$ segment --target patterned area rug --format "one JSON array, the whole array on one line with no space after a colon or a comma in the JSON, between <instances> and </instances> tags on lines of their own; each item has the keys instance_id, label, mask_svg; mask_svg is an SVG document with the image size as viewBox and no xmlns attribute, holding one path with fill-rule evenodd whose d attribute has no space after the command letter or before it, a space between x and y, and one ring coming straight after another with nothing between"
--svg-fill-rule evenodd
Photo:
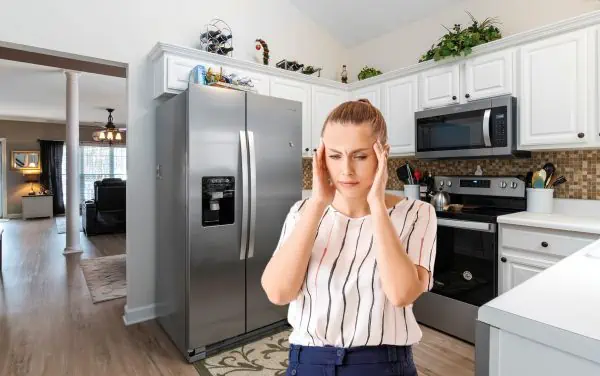
<instances>
[{"instance_id":1,"label":"patterned area rug","mask_svg":"<svg viewBox=\"0 0 600 376\"><path fill-rule=\"evenodd\" d=\"M102 257L91 259L82 259L80 263L85 279L94 303L125 297L126 295L126 254Z\"/></svg>"},{"instance_id":2,"label":"patterned area rug","mask_svg":"<svg viewBox=\"0 0 600 376\"><path fill-rule=\"evenodd\" d=\"M55 217L55 223L57 231L59 234L66 233L66 217L62 216L57 216L59 217ZM81 217L79 217L79 231L81 232L83 231Z\"/></svg>"},{"instance_id":3,"label":"patterned area rug","mask_svg":"<svg viewBox=\"0 0 600 376\"><path fill-rule=\"evenodd\" d=\"M288 338L292 330L288 329L284 331L240 347L214 355L194 364L197 370L201 376L239 376L243 375L260 376L284 376L288 365L288 357L289 345Z\"/></svg>"}]
</instances>

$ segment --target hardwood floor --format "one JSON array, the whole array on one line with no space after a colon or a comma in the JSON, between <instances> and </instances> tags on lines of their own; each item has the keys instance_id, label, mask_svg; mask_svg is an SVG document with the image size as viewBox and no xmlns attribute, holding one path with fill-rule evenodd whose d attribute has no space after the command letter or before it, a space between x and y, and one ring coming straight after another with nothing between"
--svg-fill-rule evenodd
<instances>
[{"instance_id":1,"label":"hardwood floor","mask_svg":"<svg viewBox=\"0 0 600 376\"><path fill-rule=\"evenodd\" d=\"M57 234L53 219L24 221L12 220L1 224L4 229L3 240L3 265L0 274L0 375L14 376L103 375L167 375L198 376L192 365L187 364L155 321L125 327L122 320L125 298L93 305L79 263L80 259L125 253L125 235L106 235L87 237L80 232L84 252L80 255L62 256L66 234ZM473 376L473 347L460 341L424 327L424 341L413 349L420 376Z\"/></svg>"}]
</instances>

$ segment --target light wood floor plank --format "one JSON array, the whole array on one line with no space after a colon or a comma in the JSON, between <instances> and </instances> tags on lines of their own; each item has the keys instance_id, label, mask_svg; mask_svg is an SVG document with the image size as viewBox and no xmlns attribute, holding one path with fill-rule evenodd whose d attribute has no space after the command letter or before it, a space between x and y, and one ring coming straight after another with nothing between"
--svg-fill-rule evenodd
<instances>
[{"instance_id":1,"label":"light wood floor plank","mask_svg":"<svg viewBox=\"0 0 600 376\"><path fill-rule=\"evenodd\" d=\"M82 255L62 256L66 234L57 234L53 219L23 221L14 219L3 224L3 264L0 276L0 375L21 376L93 375L198 376L192 365L186 363L169 339L154 321L125 327L122 320L125 298L93 304L79 264L80 259L125 253L125 234L86 237L81 232ZM423 326L424 340L413 349L415 359L421 376L473 376L473 347Z\"/></svg>"}]
</instances>

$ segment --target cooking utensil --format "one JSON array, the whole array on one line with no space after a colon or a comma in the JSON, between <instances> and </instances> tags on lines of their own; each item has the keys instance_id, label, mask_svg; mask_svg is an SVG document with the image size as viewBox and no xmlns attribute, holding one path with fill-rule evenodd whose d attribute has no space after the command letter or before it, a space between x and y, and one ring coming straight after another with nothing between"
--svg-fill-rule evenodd
<instances>
[{"instance_id":1,"label":"cooking utensil","mask_svg":"<svg viewBox=\"0 0 600 376\"><path fill-rule=\"evenodd\" d=\"M525 177L526 188L531 188L532 186L533 171L528 171Z\"/></svg>"},{"instance_id":2,"label":"cooking utensil","mask_svg":"<svg viewBox=\"0 0 600 376\"><path fill-rule=\"evenodd\" d=\"M557 178L552 184L553 187L557 187L557 186L566 182L567 182L567 179L563 176L561 176Z\"/></svg>"},{"instance_id":3,"label":"cooking utensil","mask_svg":"<svg viewBox=\"0 0 600 376\"><path fill-rule=\"evenodd\" d=\"M401 165L403 166L398 167L396 171L397 175L399 180L406 184L410 184L408 182L408 172L405 165Z\"/></svg>"},{"instance_id":4,"label":"cooking utensil","mask_svg":"<svg viewBox=\"0 0 600 376\"><path fill-rule=\"evenodd\" d=\"M546 177L544 187L548 187L551 179L554 174L556 170L554 164L549 162L543 166L543 169L546 173Z\"/></svg>"},{"instance_id":5,"label":"cooking utensil","mask_svg":"<svg viewBox=\"0 0 600 376\"><path fill-rule=\"evenodd\" d=\"M408 184L412 185L414 184L414 180L412 171L410 167L410 165L407 160L406 165L406 166L408 174Z\"/></svg>"},{"instance_id":6,"label":"cooking utensil","mask_svg":"<svg viewBox=\"0 0 600 376\"><path fill-rule=\"evenodd\" d=\"M534 172L533 177L532 184L533 188L538 188L542 189L545 185L546 173L544 170L542 170Z\"/></svg>"},{"instance_id":7,"label":"cooking utensil","mask_svg":"<svg viewBox=\"0 0 600 376\"><path fill-rule=\"evenodd\" d=\"M433 205L436 210L441 211L445 210L446 206L450 205L450 198L448 193L443 191L441 188L432 198L430 203Z\"/></svg>"},{"instance_id":8,"label":"cooking utensil","mask_svg":"<svg viewBox=\"0 0 600 376\"><path fill-rule=\"evenodd\" d=\"M415 169L413 174L417 184L420 184L422 176L421 170Z\"/></svg>"}]
</instances>

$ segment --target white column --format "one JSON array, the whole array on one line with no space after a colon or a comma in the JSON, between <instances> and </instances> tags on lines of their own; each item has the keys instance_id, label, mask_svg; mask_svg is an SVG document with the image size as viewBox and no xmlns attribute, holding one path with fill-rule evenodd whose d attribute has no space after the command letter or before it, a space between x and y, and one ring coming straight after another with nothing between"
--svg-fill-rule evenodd
<instances>
[{"instance_id":1,"label":"white column","mask_svg":"<svg viewBox=\"0 0 600 376\"><path fill-rule=\"evenodd\" d=\"M78 152L79 146L79 90L78 81L80 73L78 72L66 71L66 117L67 121L66 144L66 172L67 170L66 183L67 198L66 205L66 245L63 254L78 253L82 252L80 244L80 235L79 231L80 225L79 203L80 192L78 180L79 164Z\"/></svg>"}]
</instances>

